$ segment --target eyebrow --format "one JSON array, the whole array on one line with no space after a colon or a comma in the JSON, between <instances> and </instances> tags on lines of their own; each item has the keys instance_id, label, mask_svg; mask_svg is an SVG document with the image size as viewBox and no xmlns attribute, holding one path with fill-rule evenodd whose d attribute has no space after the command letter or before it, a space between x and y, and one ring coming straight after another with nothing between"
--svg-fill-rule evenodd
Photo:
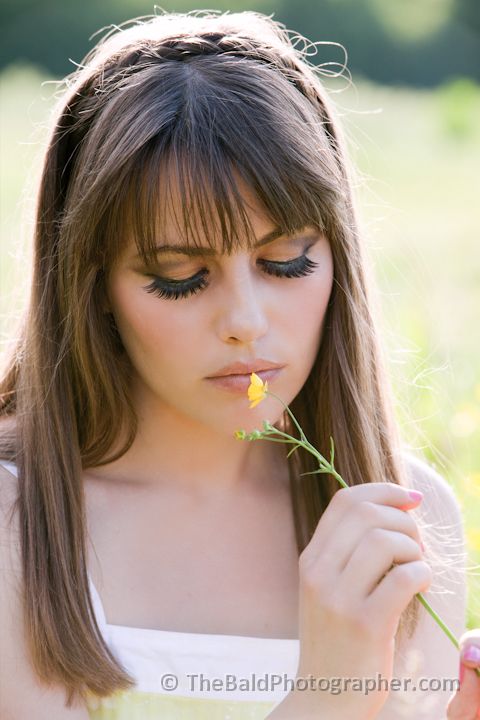
<instances>
[{"instance_id":1,"label":"eyebrow","mask_svg":"<svg viewBox=\"0 0 480 720\"><path fill-rule=\"evenodd\" d=\"M184 254L188 256L214 256L218 253L213 249L209 247L192 247L185 245L162 244L155 247L155 251L159 254L169 252ZM277 227L270 232L258 239L254 245L255 248L265 245L286 234L282 228Z\"/></svg>"}]
</instances>

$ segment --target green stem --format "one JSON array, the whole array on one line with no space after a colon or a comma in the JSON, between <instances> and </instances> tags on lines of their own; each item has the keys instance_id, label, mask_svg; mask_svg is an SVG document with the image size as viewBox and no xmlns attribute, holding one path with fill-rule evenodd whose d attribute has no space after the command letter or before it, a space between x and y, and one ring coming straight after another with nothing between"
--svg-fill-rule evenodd
<instances>
[{"instance_id":1,"label":"green stem","mask_svg":"<svg viewBox=\"0 0 480 720\"><path fill-rule=\"evenodd\" d=\"M294 438L290 435L274 428L276 434L283 436L286 440L277 440L264 435L259 439L264 439L276 442L286 442L290 443L294 442L305 449L316 457L319 463L319 467L321 471L332 475L339 483L343 487L349 487L338 472L334 468L333 462L329 463L313 445L308 441L295 417L286 404L277 396L269 391L265 392L280 401L286 410L300 433L301 440ZM448 627L441 619L421 593L417 593L416 596L420 602L457 649L459 649L459 642ZM480 668L476 668L476 673L480 678ZM333 459L333 439L332 441L332 461ZM313 473L304 473L307 474L313 474L320 471L313 471Z\"/></svg>"},{"instance_id":2,"label":"green stem","mask_svg":"<svg viewBox=\"0 0 480 720\"><path fill-rule=\"evenodd\" d=\"M460 649L459 644L457 640L451 631L445 623L441 619L426 600L420 592L416 596L418 599L441 628L457 649ZM475 668L476 673L480 678L480 668Z\"/></svg>"},{"instance_id":3,"label":"green stem","mask_svg":"<svg viewBox=\"0 0 480 720\"><path fill-rule=\"evenodd\" d=\"M320 452L306 440L301 440L293 438L298 445L302 447L315 456L319 462L320 468L330 474L345 488L349 487L347 484L336 470L333 464L328 462ZM280 431L275 431L277 432L285 437L292 439L293 437ZM266 437L263 439L270 439ZM304 436L302 432L303 438Z\"/></svg>"},{"instance_id":4,"label":"green stem","mask_svg":"<svg viewBox=\"0 0 480 720\"><path fill-rule=\"evenodd\" d=\"M296 426L300 433L301 440L295 440L302 447L318 458L321 468L322 466L332 474L343 487L348 487L348 486L340 475L336 471L333 464L329 463L307 439L300 425L288 406L284 402L282 399L270 391L266 391L266 394L270 395L278 400L282 404ZM292 436L281 431L275 428L276 433L287 438L292 438Z\"/></svg>"},{"instance_id":5,"label":"green stem","mask_svg":"<svg viewBox=\"0 0 480 720\"><path fill-rule=\"evenodd\" d=\"M421 593L417 593L417 597L432 617L442 629L449 638L458 650L459 648L459 644L457 640L451 631L445 623L441 619L426 600Z\"/></svg>"},{"instance_id":6,"label":"green stem","mask_svg":"<svg viewBox=\"0 0 480 720\"><path fill-rule=\"evenodd\" d=\"M276 428L273 428L273 430L271 434L273 434L279 435L287 439L285 442L289 441L290 442L294 441L295 442L299 443L303 443L303 441L299 440L288 434L281 431Z\"/></svg>"},{"instance_id":7,"label":"green stem","mask_svg":"<svg viewBox=\"0 0 480 720\"><path fill-rule=\"evenodd\" d=\"M345 488L349 487L340 475L335 469L333 465L326 460L308 441L307 444L302 445L312 454L316 457L319 462L320 467L324 468L338 481L340 485Z\"/></svg>"},{"instance_id":8,"label":"green stem","mask_svg":"<svg viewBox=\"0 0 480 720\"><path fill-rule=\"evenodd\" d=\"M306 441L306 438L303 431L295 417L288 406L283 402L283 400L270 391L266 391L268 392L266 394L270 395L275 398L282 404L296 426L300 433L301 438Z\"/></svg>"},{"instance_id":9,"label":"green stem","mask_svg":"<svg viewBox=\"0 0 480 720\"><path fill-rule=\"evenodd\" d=\"M301 444L301 443L293 438L289 439L291 440L277 439L271 438L267 436L261 436L263 437L257 439L272 441L270 442L276 442L286 444Z\"/></svg>"}]
</instances>

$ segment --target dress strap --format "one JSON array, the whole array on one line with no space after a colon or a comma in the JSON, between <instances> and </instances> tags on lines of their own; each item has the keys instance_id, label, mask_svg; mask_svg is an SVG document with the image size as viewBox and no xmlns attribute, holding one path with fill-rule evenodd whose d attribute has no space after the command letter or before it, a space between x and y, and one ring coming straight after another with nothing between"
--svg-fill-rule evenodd
<instances>
[{"instance_id":1,"label":"dress strap","mask_svg":"<svg viewBox=\"0 0 480 720\"><path fill-rule=\"evenodd\" d=\"M94 609L96 620L99 627L101 631L105 638L107 634L107 627L106 616L104 610L103 604L101 600L100 596L92 580L90 573L88 573L88 577L90 593Z\"/></svg>"},{"instance_id":2,"label":"dress strap","mask_svg":"<svg viewBox=\"0 0 480 720\"><path fill-rule=\"evenodd\" d=\"M1 465L11 473L17 477L18 477L18 472L16 464L12 462L4 460L0 460L0 465Z\"/></svg>"}]
</instances>

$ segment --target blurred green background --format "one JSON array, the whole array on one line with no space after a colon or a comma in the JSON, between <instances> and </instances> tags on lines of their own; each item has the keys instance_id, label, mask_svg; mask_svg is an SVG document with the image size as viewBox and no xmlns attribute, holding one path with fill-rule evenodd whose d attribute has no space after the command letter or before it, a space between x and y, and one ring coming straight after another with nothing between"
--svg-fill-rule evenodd
<instances>
[{"instance_id":1,"label":"blurred green background","mask_svg":"<svg viewBox=\"0 0 480 720\"><path fill-rule=\"evenodd\" d=\"M264 12L311 41L339 43L346 47L353 86L344 79L324 79L346 130L350 149L358 169L357 189L361 219L378 286L379 309L397 400L397 415L404 439L427 458L452 486L463 510L469 557L469 627L480 627L480 253L479 249L480 83L480 4L475 0L316 0L245 2L208 3L207 8L234 11L248 9ZM100 36L89 37L104 26L154 12L153 5L133 0L108 0L99 4L85 0L81 7L70 1L2 0L0 19L4 30L0 52L0 351L4 350L16 332L16 324L25 301L30 275L30 246L35 190L56 81L71 71ZM342 48L322 43L311 60L315 65L344 62ZM181 12L205 7L185 1L162 3L162 10ZM325 70L339 71L339 65L325 65Z\"/></svg>"}]
</instances>

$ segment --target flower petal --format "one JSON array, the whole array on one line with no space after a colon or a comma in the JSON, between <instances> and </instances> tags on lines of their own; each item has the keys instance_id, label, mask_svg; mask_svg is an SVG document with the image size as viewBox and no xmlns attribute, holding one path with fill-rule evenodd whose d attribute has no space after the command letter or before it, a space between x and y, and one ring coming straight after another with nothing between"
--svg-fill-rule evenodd
<instances>
[{"instance_id":1,"label":"flower petal","mask_svg":"<svg viewBox=\"0 0 480 720\"><path fill-rule=\"evenodd\" d=\"M259 402L265 398L268 386L267 382L264 383L260 377L253 372L250 377L250 384L247 391L248 397L251 402L250 409L256 406Z\"/></svg>"},{"instance_id":2,"label":"flower petal","mask_svg":"<svg viewBox=\"0 0 480 720\"><path fill-rule=\"evenodd\" d=\"M263 387L263 382L261 378L255 373L251 373L250 380L251 385L253 385L257 387Z\"/></svg>"}]
</instances>

